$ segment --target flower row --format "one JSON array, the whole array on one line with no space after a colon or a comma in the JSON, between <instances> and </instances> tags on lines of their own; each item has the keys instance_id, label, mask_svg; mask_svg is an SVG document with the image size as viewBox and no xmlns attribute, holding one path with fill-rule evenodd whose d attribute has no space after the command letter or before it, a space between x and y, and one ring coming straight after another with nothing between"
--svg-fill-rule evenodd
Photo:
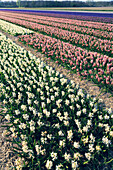
<instances>
[{"instance_id":1,"label":"flower row","mask_svg":"<svg viewBox=\"0 0 113 170\"><path fill-rule=\"evenodd\" d=\"M86 77L93 80L94 82L99 84L103 86L111 89L112 92L113 88L113 76L112 78L113 72L113 58L94 52L88 52L87 50L83 50L82 48L74 46L68 43L63 42L57 39L51 37L45 36L41 34L32 34L34 35L29 35L19 36L19 40L22 42L27 44L41 52L45 54L52 59L56 61L56 63L57 63L61 64L74 71L79 75L83 76L85 79Z\"/></svg>"},{"instance_id":2,"label":"flower row","mask_svg":"<svg viewBox=\"0 0 113 170\"><path fill-rule=\"evenodd\" d=\"M109 155L113 148L113 114L111 109L105 110L101 109L98 102L95 98L93 99L87 94L85 94L72 80L70 82L52 68L46 65L36 57L19 46L18 46L1 34L0 35L0 42L3 41L0 45L1 52L0 59L0 89L2 93L1 98L4 104L4 109L3 118L7 120L8 122L7 130L4 131L3 136L8 135L12 136L13 143L16 143L17 147L13 148L20 157L15 161L16 169L53 169L57 170L64 169L76 170L77 168L81 169L91 167L104 166L107 158L110 159Z\"/></svg>"},{"instance_id":3,"label":"flower row","mask_svg":"<svg viewBox=\"0 0 113 170\"><path fill-rule=\"evenodd\" d=\"M113 24L113 20L111 16L111 18L109 17L96 17L92 16L78 15L74 15L62 14L48 13L43 12L45 13L39 12L34 14L36 15L50 17L59 18L59 20L63 18L64 19L68 19L77 20L88 21L92 22L96 23L94 22L104 23ZM29 14L28 12L23 12L25 15L26 13ZM31 11L30 14L34 15L33 11L32 13Z\"/></svg>"},{"instance_id":4,"label":"flower row","mask_svg":"<svg viewBox=\"0 0 113 170\"><path fill-rule=\"evenodd\" d=\"M30 30L29 29L23 28L20 26L18 26L14 24L12 24L8 22L1 20L0 21L0 29L7 32L8 33L14 35L19 35L30 34L34 32Z\"/></svg>"},{"instance_id":5,"label":"flower row","mask_svg":"<svg viewBox=\"0 0 113 170\"><path fill-rule=\"evenodd\" d=\"M113 41L107 40L105 40L99 39L93 36L88 35L80 34L74 32L66 31L68 30L63 30L61 29L48 26L35 23L23 20L11 18L9 17L0 16L0 18L1 18L10 22L18 24L22 26L24 26L31 29L44 33L51 36L55 36L55 37L68 42L69 40L69 42L85 48L87 48L93 51L98 51L111 56L113 55Z\"/></svg>"},{"instance_id":6,"label":"flower row","mask_svg":"<svg viewBox=\"0 0 113 170\"><path fill-rule=\"evenodd\" d=\"M82 21L73 19L61 18L51 17L45 16L35 15L31 14L33 15L17 13L16 14L13 12L6 12L0 11L1 17L2 15L6 16L10 16L9 15L14 17L15 16L23 16L27 18L36 19L48 21L52 22L61 23L72 25L74 25L79 26L92 28L97 29L109 31L111 31L112 33L113 29L113 24L110 24L97 22L85 21L87 20L83 21L82 19Z\"/></svg>"}]
</instances>

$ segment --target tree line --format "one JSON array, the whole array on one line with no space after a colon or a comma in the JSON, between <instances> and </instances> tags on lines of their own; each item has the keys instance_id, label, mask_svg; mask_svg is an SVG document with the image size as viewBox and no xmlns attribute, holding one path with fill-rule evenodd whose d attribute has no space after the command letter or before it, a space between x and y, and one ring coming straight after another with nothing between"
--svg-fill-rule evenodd
<instances>
[{"instance_id":1,"label":"tree line","mask_svg":"<svg viewBox=\"0 0 113 170\"><path fill-rule=\"evenodd\" d=\"M107 2L103 1L98 2L90 1L85 2L79 1L57 1L59 0L54 1L50 0L52 1L45 1L41 0L31 1L17 0L17 2L13 1L0 1L0 7L3 8L8 8L23 7L27 8L36 7L34 8L39 7L104 7L109 6L109 7L113 6L113 1L108 1L110 2L106 1Z\"/></svg>"}]
</instances>

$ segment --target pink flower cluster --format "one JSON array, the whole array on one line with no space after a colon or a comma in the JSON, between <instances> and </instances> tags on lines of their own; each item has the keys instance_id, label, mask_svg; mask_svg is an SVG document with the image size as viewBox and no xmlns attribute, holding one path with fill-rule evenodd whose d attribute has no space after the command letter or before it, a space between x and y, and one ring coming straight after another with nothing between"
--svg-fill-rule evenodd
<instances>
[{"instance_id":1,"label":"pink flower cluster","mask_svg":"<svg viewBox=\"0 0 113 170\"><path fill-rule=\"evenodd\" d=\"M32 35L25 35L19 36L20 41L21 41L31 46L39 51L40 51L50 58L56 61L56 63L61 63L69 69L71 69L75 71L79 76L83 76L84 78L88 78L92 79L97 83L105 85L111 89L113 90L113 58L109 57L105 55L102 55L96 52L88 52L87 50L83 50L82 48L74 46L68 43L66 43L54 38L40 34L36 34Z\"/></svg>"},{"instance_id":2,"label":"pink flower cluster","mask_svg":"<svg viewBox=\"0 0 113 170\"><path fill-rule=\"evenodd\" d=\"M94 51L98 51L107 55L113 56L113 41L107 40L99 39L96 37L88 35L81 34L57 28L58 27L53 27L45 25L43 25L36 23L31 22L19 19L9 18L11 17L0 16L0 18L20 25L38 31L42 33L45 33L50 36L55 37L60 39L71 43L85 48L87 47L89 49Z\"/></svg>"}]
</instances>

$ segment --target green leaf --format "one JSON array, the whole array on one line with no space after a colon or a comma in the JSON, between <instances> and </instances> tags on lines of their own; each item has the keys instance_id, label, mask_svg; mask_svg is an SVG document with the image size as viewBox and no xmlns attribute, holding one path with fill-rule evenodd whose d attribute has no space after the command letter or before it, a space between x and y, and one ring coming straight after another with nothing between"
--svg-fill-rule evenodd
<instances>
[{"instance_id":1,"label":"green leaf","mask_svg":"<svg viewBox=\"0 0 113 170\"><path fill-rule=\"evenodd\" d=\"M113 161L113 159L112 159L109 161L104 163L107 164L108 164Z\"/></svg>"},{"instance_id":2,"label":"green leaf","mask_svg":"<svg viewBox=\"0 0 113 170\"><path fill-rule=\"evenodd\" d=\"M83 163L84 165L88 163L88 161L86 161Z\"/></svg>"}]
</instances>

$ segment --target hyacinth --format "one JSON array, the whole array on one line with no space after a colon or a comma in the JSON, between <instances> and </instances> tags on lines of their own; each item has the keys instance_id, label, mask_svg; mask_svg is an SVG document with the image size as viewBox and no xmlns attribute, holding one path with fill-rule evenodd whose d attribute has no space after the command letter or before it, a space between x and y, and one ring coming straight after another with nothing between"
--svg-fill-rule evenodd
<instances>
[{"instance_id":1,"label":"hyacinth","mask_svg":"<svg viewBox=\"0 0 113 170\"><path fill-rule=\"evenodd\" d=\"M28 29L24 28L23 28L14 24L12 24L8 22L1 20L0 21L0 29L2 29L4 31L8 32L10 34L15 35L19 35L30 34L34 32Z\"/></svg>"},{"instance_id":2,"label":"hyacinth","mask_svg":"<svg viewBox=\"0 0 113 170\"><path fill-rule=\"evenodd\" d=\"M80 76L91 79L96 83L104 87L109 88L110 92L111 91L113 90L113 80L112 75L113 69L112 71L113 65L113 58L105 55L102 55L96 52L91 52L83 49L79 47L74 46L68 43L63 42L54 38L46 36L42 34L34 34L32 35L27 35L19 36L19 40L27 44L41 52L45 54L53 60L56 61L64 66L69 69L74 71L75 72Z\"/></svg>"},{"instance_id":3,"label":"hyacinth","mask_svg":"<svg viewBox=\"0 0 113 170\"><path fill-rule=\"evenodd\" d=\"M46 16L47 17L48 15L49 18L53 17L51 18L55 17L55 20L57 16L58 19L60 23L60 19L62 23L62 19L65 23L65 21L64 19L68 20L67 19L71 20L70 19L76 20L79 21L77 20L84 21L85 21L85 24L87 20L88 21L95 23L96 22L100 24L100 25L97 26L99 27L100 29L102 25L99 23L104 23L113 24L112 16L111 18L109 17L110 18L106 17L99 16L101 17L96 17L92 15L92 16L77 15L73 15L61 14L47 13L42 13L38 12L37 14L40 16ZM93 27L95 26L94 24ZM33 13L32 14L33 16Z\"/></svg>"},{"instance_id":4,"label":"hyacinth","mask_svg":"<svg viewBox=\"0 0 113 170\"><path fill-rule=\"evenodd\" d=\"M106 25L101 23L95 22L96 23L91 22L87 22L87 23L82 21L82 22L81 22L77 20L72 21L74 20L66 20L66 24L65 21L65 19L62 20L61 18L60 21L57 17L57 19L52 17L45 17L33 15L24 14L24 15L19 13L15 14L10 12L4 13L6 14L4 15L9 17L10 14L10 17L15 18L15 17L22 20L25 20L38 23L41 24L47 25L49 26L56 27L67 30L71 31L75 31L79 33L84 33L90 35L96 36L100 38L107 39L112 39L113 35L113 33L109 31L112 31L112 25L110 24L108 25L107 23ZM0 12L1 16L2 14L3 16L4 12ZM100 27L97 26L100 26L101 24L101 29L100 31ZM96 30L94 29L95 27L96 29ZM68 21L68 25L67 22L67 21ZM83 23L83 26L82 24ZM86 26L88 27L85 27Z\"/></svg>"},{"instance_id":5,"label":"hyacinth","mask_svg":"<svg viewBox=\"0 0 113 170\"><path fill-rule=\"evenodd\" d=\"M22 47L18 46L8 39L2 34L0 34L0 41L4 42L0 44L1 53L0 58L0 83L1 99L5 106L4 108L5 112L2 115L10 124L4 134L12 136L13 140L19 147L13 148L19 157L15 162L16 169L54 169L56 170L61 169L66 170L64 169L76 170L77 168L81 169L90 167L96 169L98 165L100 168L112 160L111 152L113 148L113 114L111 109L104 110L100 107L97 99L92 98L81 89L72 81L67 80L63 75L53 69L53 68L46 65L37 57L33 56L30 51L25 51Z\"/></svg>"},{"instance_id":6,"label":"hyacinth","mask_svg":"<svg viewBox=\"0 0 113 170\"><path fill-rule=\"evenodd\" d=\"M13 18L8 16L0 16L1 19L14 23L19 25L24 26L33 30L38 31L42 33L46 34L50 36L55 37L64 41L66 41L78 46L78 45L85 48L95 51L97 51L110 56L113 56L112 52L113 50L112 46L113 42L113 41L112 41L105 39L105 40L100 38L98 39L97 37L89 35L84 34L76 33L76 29L75 32L71 32L67 30L60 29L57 27L53 27L46 25L35 23L31 21L26 21L26 17L25 20L16 18L14 16ZM102 32L98 33L102 35ZM111 25L111 29L113 26L113 25ZM93 31L94 30L90 31L93 32ZM107 23L106 26L107 28ZM112 34L111 37L112 39ZM85 25L84 23L83 25ZM90 23L89 24L90 26ZM108 34L109 36L109 33Z\"/></svg>"},{"instance_id":7,"label":"hyacinth","mask_svg":"<svg viewBox=\"0 0 113 170\"><path fill-rule=\"evenodd\" d=\"M65 19L58 20L58 18L39 16L30 15L24 14L16 14L9 12L1 12L1 18L8 21L21 25L34 30L37 30L45 34L45 33L53 37L46 36L41 34L26 35L19 37L19 40L29 45L34 48L43 53L50 59L55 60L55 63L61 64L74 72L79 76L83 76L83 79L88 79L92 80L100 86L104 88L112 94L113 88L113 79L112 75L113 71L113 60L112 56L113 54L112 41L106 39L112 39L112 34L113 24L108 24L95 22L89 22L75 20ZM14 33L16 31L8 29L7 24L11 25L12 24L4 21L4 25L3 29L7 28L8 33ZM103 36L102 40L97 38L99 36ZM77 46L73 46L70 42L76 44ZM94 51L99 51L104 54L101 54ZM87 47L87 50L83 49L83 47ZM19 31L18 30L15 25L15 30ZM54 36L59 39L53 38ZM62 41L68 41L66 43ZM92 52L88 50L93 50ZM18 27L22 29L24 28ZM94 36L92 36L94 32ZM78 45L81 47L77 47ZM87 28L85 28L88 27L88 31ZM80 33L86 33L85 34ZM10 13L10 18L9 16ZM109 35L107 36L104 35Z\"/></svg>"},{"instance_id":8,"label":"hyacinth","mask_svg":"<svg viewBox=\"0 0 113 170\"><path fill-rule=\"evenodd\" d=\"M109 23L101 22L101 21L100 19L100 22L96 21L98 22L95 21L95 22L83 20L81 21L77 19L78 20L73 19L63 18L60 17L60 18L52 16L53 17L49 16L43 16L44 15L43 12L41 17L41 15L33 15L33 14L31 15L23 13L25 14L11 12L1 11L0 11L1 16L5 14L5 16L9 16L10 15L11 17L15 17L14 16L21 19L25 17L25 19L26 21L29 17L29 21L31 20L32 22L34 18L35 20L34 19L35 23L37 20L41 22L42 21L49 21L53 22L54 21L56 23L61 23L65 24L74 25L82 27L87 27L97 29L109 31L111 31L112 33L113 29L113 24ZM74 16L79 18L81 17L81 18L84 16ZM101 19L103 19L107 19L105 17ZM108 21L111 18L107 18ZM47 13L45 14L47 15ZM55 15L54 13L53 15ZM112 18L111 19L112 21Z\"/></svg>"}]
</instances>

